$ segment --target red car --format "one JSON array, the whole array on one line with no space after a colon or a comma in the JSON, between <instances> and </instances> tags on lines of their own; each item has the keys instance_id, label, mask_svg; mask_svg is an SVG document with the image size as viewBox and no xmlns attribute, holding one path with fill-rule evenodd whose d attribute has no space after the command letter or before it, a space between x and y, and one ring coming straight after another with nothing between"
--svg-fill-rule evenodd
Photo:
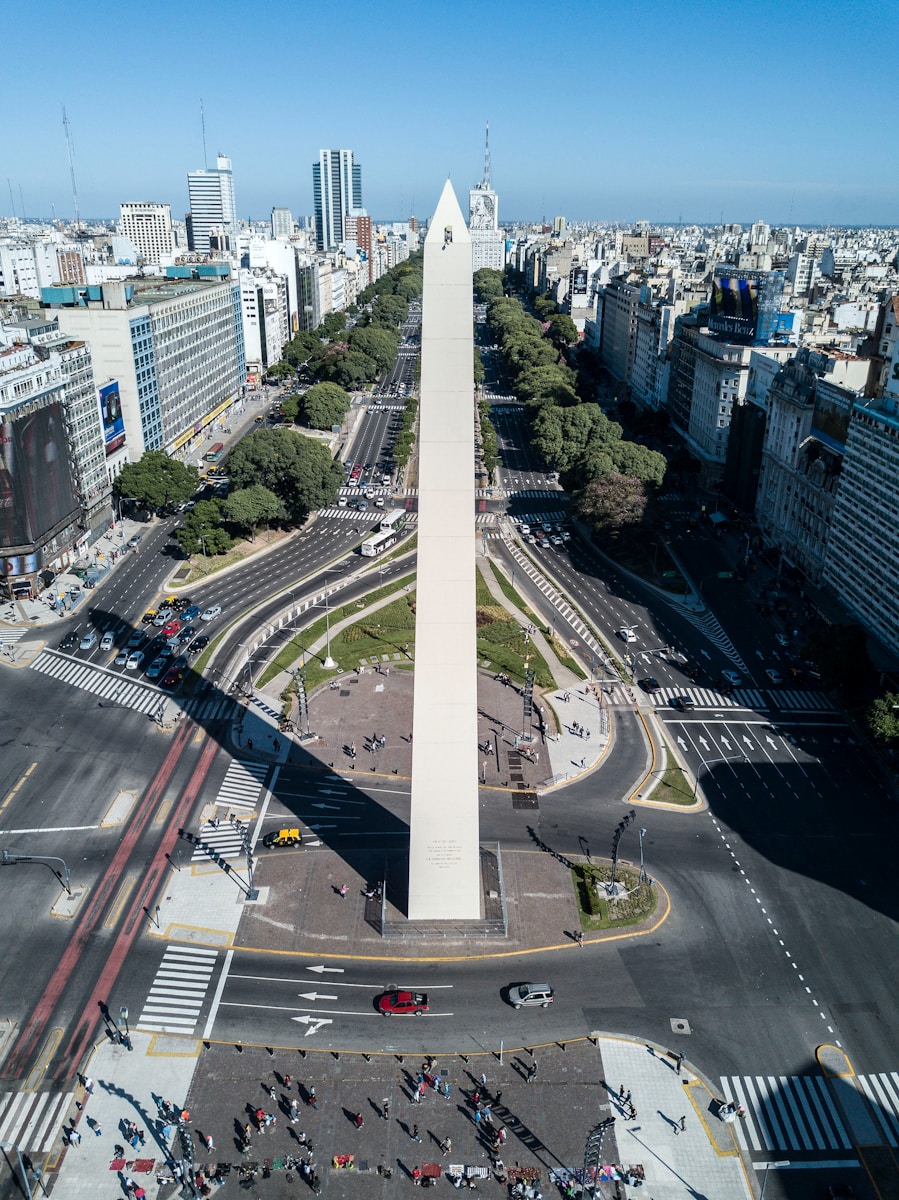
<instances>
[{"instance_id":1,"label":"red car","mask_svg":"<svg viewBox=\"0 0 899 1200\"><path fill-rule=\"evenodd\" d=\"M181 628L181 622L178 620L173 620L164 625L162 632L163 636L167 638L171 637L178 633Z\"/></svg>"},{"instance_id":2,"label":"red car","mask_svg":"<svg viewBox=\"0 0 899 1200\"><path fill-rule=\"evenodd\" d=\"M393 990L385 993L378 998L377 1005L379 1012L386 1017L396 1014L412 1014L419 1016L428 1010L428 997L427 993L404 990Z\"/></svg>"},{"instance_id":3,"label":"red car","mask_svg":"<svg viewBox=\"0 0 899 1200\"><path fill-rule=\"evenodd\" d=\"M162 687L168 690L173 690L180 683L183 678L183 670L178 667L172 667L166 673L162 681Z\"/></svg>"}]
</instances>

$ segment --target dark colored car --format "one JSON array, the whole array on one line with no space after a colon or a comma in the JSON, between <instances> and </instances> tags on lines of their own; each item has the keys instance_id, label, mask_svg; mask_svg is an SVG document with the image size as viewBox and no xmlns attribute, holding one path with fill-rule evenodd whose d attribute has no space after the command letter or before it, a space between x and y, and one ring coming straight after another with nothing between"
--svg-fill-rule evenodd
<instances>
[{"instance_id":1,"label":"dark colored car","mask_svg":"<svg viewBox=\"0 0 899 1200\"><path fill-rule=\"evenodd\" d=\"M190 624L181 629L177 636L177 641L182 645L191 641L196 633L196 628Z\"/></svg>"},{"instance_id":2,"label":"dark colored car","mask_svg":"<svg viewBox=\"0 0 899 1200\"><path fill-rule=\"evenodd\" d=\"M70 631L64 637L61 641L59 647L60 650L67 650L75 648L78 644L79 639L75 633Z\"/></svg>"},{"instance_id":3,"label":"dark colored car","mask_svg":"<svg viewBox=\"0 0 899 1200\"><path fill-rule=\"evenodd\" d=\"M678 711L685 712L692 712L695 708L695 703L690 697L681 695L674 698L671 703Z\"/></svg>"},{"instance_id":4,"label":"dark colored car","mask_svg":"<svg viewBox=\"0 0 899 1200\"><path fill-rule=\"evenodd\" d=\"M382 994L377 1001L377 1008L382 1015L387 1016L398 1014L405 1015L412 1014L419 1016L428 1010L428 997L427 993L404 990L394 990Z\"/></svg>"},{"instance_id":5,"label":"dark colored car","mask_svg":"<svg viewBox=\"0 0 899 1200\"><path fill-rule=\"evenodd\" d=\"M179 668L173 666L167 672L162 681L162 687L170 690L175 688L181 681L183 677L183 671Z\"/></svg>"},{"instance_id":6,"label":"dark colored car","mask_svg":"<svg viewBox=\"0 0 899 1200\"><path fill-rule=\"evenodd\" d=\"M650 694L655 694L661 690L661 686L658 681L653 677L648 677L639 681L639 686L645 691Z\"/></svg>"},{"instance_id":7,"label":"dark colored car","mask_svg":"<svg viewBox=\"0 0 899 1200\"><path fill-rule=\"evenodd\" d=\"M210 638L204 634L194 640L191 645L191 651L200 652L208 646Z\"/></svg>"}]
</instances>

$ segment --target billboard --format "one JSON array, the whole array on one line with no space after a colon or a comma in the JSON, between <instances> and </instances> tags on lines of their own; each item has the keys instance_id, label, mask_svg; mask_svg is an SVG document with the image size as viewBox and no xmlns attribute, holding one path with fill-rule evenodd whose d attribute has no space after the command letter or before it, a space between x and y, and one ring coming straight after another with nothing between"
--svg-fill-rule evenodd
<instances>
[{"instance_id":1,"label":"billboard","mask_svg":"<svg viewBox=\"0 0 899 1200\"><path fill-rule=\"evenodd\" d=\"M758 321L759 303L759 280L746 274L732 275L716 275L713 281L708 327L710 331L722 334L735 339L755 341Z\"/></svg>"},{"instance_id":2,"label":"billboard","mask_svg":"<svg viewBox=\"0 0 899 1200\"><path fill-rule=\"evenodd\" d=\"M105 447L107 457L124 445L125 441L125 431L118 380L99 388L99 400Z\"/></svg>"},{"instance_id":3,"label":"billboard","mask_svg":"<svg viewBox=\"0 0 899 1200\"><path fill-rule=\"evenodd\" d=\"M48 533L79 514L80 508L74 489L60 404L55 402L15 420L5 419L0 424L0 548L21 547L38 542Z\"/></svg>"}]
</instances>

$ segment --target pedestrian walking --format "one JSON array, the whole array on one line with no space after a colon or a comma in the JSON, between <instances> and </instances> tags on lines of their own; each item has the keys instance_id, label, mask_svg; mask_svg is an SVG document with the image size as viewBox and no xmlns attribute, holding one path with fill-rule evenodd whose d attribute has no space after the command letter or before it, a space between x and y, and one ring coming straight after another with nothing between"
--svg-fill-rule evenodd
<instances>
[{"instance_id":1,"label":"pedestrian walking","mask_svg":"<svg viewBox=\"0 0 899 1200\"><path fill-rule=\"evenodd\" d=\"M413 1184L416 1186L420 1186L422 1174L421 1169L417 1165L413 1167L412 1174Z\"/></svg>"},{"instance_id":2,"label":"pedestrian walking","mask_svg":"<svg viewBox=\"0 0 899 1200\"><path fill-rule=\"evenodd\" d=\"M382 1101L382 1116L384 1120L389 1120L390 1104L389 1098L385 1097Z\"/></svg>"},{"instance_id":3,"label":"pedestrian walking","mask_svg":"<svg viewBox=\"0 0 899 1200\"><path fill-rule=\"evenodd\" d=\"M486 1091L488 1081L486 1073L481 1073L480 1080L481 1088Z\"/></svg>"},{"instance_id":4,"label":"pedestrian walking","mask_svg":"<svg viewBox=\"0 0 899 1200\"><path fill-rule=\"evenodd\" d=\"M298 1116L298 1101L296 1098L292 1098L290 1102L290 1109L289 1118L292 1123L296 1123Z\"/></svg>"},{"instance_id":5,"label":"pedestrian walking","mask_svg":"<svg viewBox=\"0 0 899 1200\"><path fill-rule=\"evenodd\" d=\"M274 1101L277 1097L276 1087L273 1085L271 1085L268 1090L270 1099Z\"/></svg>"},{"instance_id":6,"label":"pedestrian walking","mask_svg":"<svg viewBox=\"0 0 899 1200\"><path fill-rule=\"evenodd\" d=\"M316 1090L314 1086L309 1088L309 1092L308 1103L313 1109L317 1109L317 1101Z\"/></svg>"},{"instance_id":7,"label":"pedestrian walking","mask_svg":"<svg viewBox=\"0 0 899 1200\"><path fill-rule=\"evenodd\" d=\"M578 930L575 935L575 939L579 947L583 949L584 941L584 934L582 930Z\"/></svg>"},{"instance_id":8,"label":"pedestrian walking","mask_svg":"<svg viewBox=\"0 0 899 1200\"><path fill-rule=\"evenodd\" d=\"M350 748L350 758L355 759L357 754L357 750L356 743L352 742Z\"/></svg>"},{"instance_id":9,"label":"pedestrian walking","mask_svg":"<svg viewBox=\"0 0 899 1200\"><path fill-rule=\"evenodd\" d=\"M684 1053L678 1052L673 1055L676 1074L681 1075L681 1069L684 1058Z\"/></svg>"},{"instance_id":10,"label":"pedestrian walking","mask_svg":"<svg viewBox=\"0 0 899 1200\"><path fill-rule=\"evenodd\" d=\"M499 1145L504 1145L507 1139L507 1132L505 1127L501 1127L497 1132L497 1141Z\"/></svg>"},{"instance_id":11,"label":"pedestrian walking","mask_svg":"<svg viewBox=\"0 0 899 1200\"><path fill-rule=\"evenodd\" d=\"M87 1095L93 1095L94 1081L90 1076L85 1076L81 1075L80 1079Z\"/></svg>"},{"instance_id":12,"label":"pedestrian walking","mask_svg":"<svg viewBox=\"0 0 899 1200\"><path fill-rule=\"evenodd\" d=\"M526 1083L530 1083L533 1082L537 1075L538 1071L538 1064L536 1060L529 1066Z\"/></svg>"},{"instance_id":13,"label":"pedestrian walking","mask_svg":"<svg viewBox=\"0 0 899 1200\"><path fill-rule=\"evenodd\" d=\"M346 898L348 891L348 885L345 883L340 886L339 890L339 894L341 898Z\"/></svg>"},{"instance_id":14,"label":"pedestrian walking","mask_svg":"<svg viewBox=\"0 0 899 1200\"><path fill-rule=\"evenodd\" d=\"M686 1115L680 1117L678 1124L679 1124L679 1132L683 1133L685 1131Z\"/></svg>"},{"instance_id":15,"label":"pedestrian walking","mask_svg":"<svg viewBox=\"0 0 899 1200\"><path fill-rule=\"evenodd\" d=\"M474 1114L474 1124L477 1129L479 1127L482 1119L482 1114L480 1109L477 1109Z\"/></svg>"},{"instance_id":16,"label":"pedestrian walking","mask_svg":"<svg viewBox=\"0 0 899 1200\"><path fill-rule=\"evenodd\" d=\"M627 1114L626 1119L628 1121L632 1121L636 1119L637 1114L637 1110L635 1105L631 1104L630 1108Z\"/></svg>"},{"instance_id":17,"label":"pedestrian walking","mask_svg":"<svg viewBox=\"0 0 899 1200\"><path fill-rule=\"evenodd\" d=\"M487 1123L492 1125L492 1112L490 1104L484 1106L482 1113L484 1119Z\"/></svg>"},{"instance_id":18,"label":"pedestrian walking","mask_svg":"<svg viewBox=\"0 0 899 1200\"><path fill-rule=\"evenodd\" d=\"M628 1090L624 1098L624 1103L625 1107L631 1106L632 1094L630 1090Z\"/></svg>"},{"instance_id":19,"label":"pedestrian walking","mask_svg":"<svg viewBox=\"0 0 899 1200\"><path fill-rule=\"evenodd\" d=\"M415 1089L412 1096L412 1103L417 1104L421 1104L422 1094L420 1083Z\"/></svg>"},{"instance_id":20,"label":"pedestrian walking","mask_svg":"<svg viewBox=\"0 0 899 1200\"><path fill-rule=\"evenodd\" d=\"M364 1121L363 1114L360 1112L355 1115L354 1120L357 1129L361 1130L364 1125Z\"/></svg>"},{"instance_id":21,"label":"pedestrian walking","mask_svg":"<svg viewBox=\"0 0 899 1200\"><path fill-rule=\"evenodd\" d=\"M443 1096L447 1099L449 1099L451 1092L451 1086L448 1081L444 1081L443 1086Z\"/></svg>"},{"instance_id":22,"label":"pedestrian walking","mask_svg":"<svg viewBox=\"0 0 899 1200\"><path fill-rule=\"evenodd\" d=\"M102 1130L99 1122L91 1118L87 1118L88 1124L92 1129L96 1137L102 1136Z\"/></svg>"},{"instance_id":23,"label":"pedestrian walking","mask_svg":"<svg viewBox=\"0 0 899 1200\"><path fill-rule=\"evenodd\" d=\"M412 1140L416 1142L421 1143L422 1139L419 1132L419 1127L417 1123L414 1123L412 1127L411 1136Z\"/></svg>"},{"instance_id":24,"label":"pedestrian walking","mask_svg":"<svg viewBox=\"0 0 899 1200\"><path fill-rule=\"evenodd\" d=\"M68 1129L68 1140L71 1145L80 1145L82 1138L81 1132L74 1128Z\"/></svg>"},{"instance_id":25,"label":"pedestrian walking","mask_svg":"<svg viewBox=\"0 0 899 1200\"><path fill-rule=\"evenodd\" d=\"M292 1081L291 1076L288 1074L283 1076L283 1087L286 1089L290 1089Z\"/></svg>"},{"instance_id":26,"label":"pedestrian walking","mask_svg":"<svg viewBox=\"0 0 899 1200\"><path fill-rule=\"evenodd\" d=\"M443 1142L440 1143L440 1147L441 1151L444 1156L450 1153L452 1149L452 1141L450 1137L446 1137Z\"/></svg>"},{"instance_id":27,"label":"pedestrian walking","mask_svg":"<svg viewBox=\"0 0 899 1200\"><path fill-rule=\"evenodd\" d=\"M586 764L585 761L585 757L582 757L580 764L581 769L585 769Z\"/></svg>"},{"instance_id":28,"label":"pedestrian walking","mask_svg":"<svg viewBox=\"0 0 899 1200\"><path fill-rule=\"evenodd\" d=\"M619 1103L623 1102L625 1094L625 1086L622 1082L618 1094L618 1099Z\"/></svg>"},{"instance_id":29,"label":"pedestrian walking","mask_svg":"<svg viewBox=\"0 0 899 1200\"><path fill-rule=\"evenodd\" d=\"M212 1134L207 1134L205 1141L207 1151L211 1152L215 1150L215 1146L213 1136Z\"/></svg>"},{"instance_id":30,"label":"pedestrian walking","mask_svg":"<svg viewBox=\"0 0 899 1200\"><path fill-rule=\"evenodd\" d=\"M246 1122L244 1129L244 1140L247 1145L249 1145L252 1131L252 1126L250 1122Z\"/></svg>"},{"instance_id":31,"label":"pedestrian walking","mask_svg":"<svg viewBox=\"0 0 899 1200\"><path fill-rule=\"evenodd\" d=\"M501 1089L495 1092L494 1101L495 1105L498 1107L501 1103L503 1093Z\"/></svg>"}]
</instances>

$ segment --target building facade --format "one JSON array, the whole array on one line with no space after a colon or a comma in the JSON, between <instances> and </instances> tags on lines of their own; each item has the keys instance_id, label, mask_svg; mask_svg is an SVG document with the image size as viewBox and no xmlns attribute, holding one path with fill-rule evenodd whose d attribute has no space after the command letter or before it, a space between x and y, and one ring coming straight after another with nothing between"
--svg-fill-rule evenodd
<instances>
[{"instance_id":1,"label":"building facade","mask_svg":"<svg viewBox=\"0 0 899 1200\"><path fill-rule=\"evenodd\" d=\"M174 253L174 239L172 229L170 205L158 203L129 202L120 204L120 231L132 244L140 257L147 263L156 264Z\"/></svg>"},{"instance_id":2,"label":"building facade","mask_svg":"<svg viewBox=\"0 0 899 1200\"><path fill-rule=\"evenodd\" d=\"M198 268L170 268L167 280L134 280L95 287L44 289L43 300L67 335L91 344L96 375L118 379L129 461L137 461L146 450L161 450L185 458L205 427L242 395L247 381L239 285L228 277L225 267Z\"/></svg>"},{"instance_id":3,"label":"building facade","mask_svg":"<svg viewBox=\"0 0 899 1200\"><path fill-rule=\"evenodd\" d=\"M353 151L348 149L320 149L318 162L312 165L316 246L319 251L335 250L344 239L344 215L363 209L361 165L354 162Z\"/></svg>"},{"instance_id":4,"label":"building facade","mask_svg":"<svg viewBox=\"0 0 899 1200\"><path fill-rule=\"evenodd\" d=\"M284 238L288 239L293 236L294 228L293 218L289 208L281 207L273 207L271 214L271 231L273 239Z\"/></svg>"},{"instance_id":5,"label":"building facade","mask_svg":"<svg viewBox=\"0 0 899 1200\"><path fill-rule=\"evenodd\" d=\"M187 218L188 248L191 252L204 255L212 254L214 246L227 252L233 250L237 243L237 220L231 160L219 153L216 168L188 172L188 188L190 212Z\"/></svg>"}]
</instances>

